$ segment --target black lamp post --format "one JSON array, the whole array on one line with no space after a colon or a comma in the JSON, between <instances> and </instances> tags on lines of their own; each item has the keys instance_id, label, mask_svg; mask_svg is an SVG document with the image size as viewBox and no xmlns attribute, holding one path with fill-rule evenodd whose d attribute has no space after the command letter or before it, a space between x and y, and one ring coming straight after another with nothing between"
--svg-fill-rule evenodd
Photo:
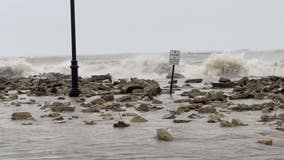
<instances>
[{"instance_id":1,"label":"black lamp post","mask_svg":"<svg viewBox=\"0 0 284 160\"><path fill-rule=\"evenodd\" d=\"M71 14L71 27L72 45L72 56L71 67L72 83L72 88L69 94L70 97L78 97L80 93L78 82L78 69L79 67L77 62L76 53L76 29L75 24L76 26L75 19L75 4L74 0L70 0Z\"/></svg>"}]
</instances>

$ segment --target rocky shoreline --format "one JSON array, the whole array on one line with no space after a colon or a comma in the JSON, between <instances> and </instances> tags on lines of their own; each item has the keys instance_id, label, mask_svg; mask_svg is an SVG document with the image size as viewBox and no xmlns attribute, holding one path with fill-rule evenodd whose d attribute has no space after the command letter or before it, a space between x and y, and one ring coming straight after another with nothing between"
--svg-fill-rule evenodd
<instances>
[{"instance_id":1,"label":"rocky shoreline","mask_svg":"<svg viewBox=\"0 0 284 160\"><path fill-rule=\"evenodd\" d=\"M221 77L218 82L204 83L202 79L188 79L181 82L178 80L182 86L174 85L177 98L172 101L180 106L174 109L164 104L163 100L159 99L160 94L169 94L168 86L161 87L158 81L152 80L139 79L135 78L114 80L109 74L103 75L95 75L89 78L80 78L79 83L82 94L78 98L72 99L66 98L69 93L71 78L70 76L57 73L49 73L38 76L34 76L18 78L0 78L0 102L7 104L12 107L21 107L21 105L36 105L41 110L48 113L41 115L41 118L50 118L52 122L57 124L66 123L72 120L81 120L82 124L91 125L95 125L99 123L92 119L83 119L76 115L67 117L64 113L77 113L77 111L87 114L96 113L103 121L113 121L113 127L118 128L123 128L130 127L134 123L146 123L150 121L143 117L144 114L150 112L157 112L165 120L171 120L177 125L181 123L193 123L197 119L207 119L207 123L217 123L221 128L244 127L250 127L249 123L242 120L237 117L231 120L225 119L225 117L233 112L245 112L261 111L262 114L258 121L266 125L270 125L274 126L275 130L282 132L284 128L282 124L284 120L284 77L271 76L258 78L251 78L245 77L236 81ZM11 120L20 121L24 121L22 125L32 125L34 121L41 121L38 119L34 118L32 114L23 110L15 113L11 113ZM166 128L159 128L157 125L157 138L164 141L171 141L175 139ZM259 100L266 99L270 102L249 105L240 103L234 103L234 100L245 100L252 99ZM37 97L53 97L57 99L52 102L37 103ZM272 145L272 139L257 140L255 141L263 144ZM21 99L19 95L27 95L27 99ZM194 87L194 84L201 84L203 88ZM114 114L119 114L119 118L114 117ZM161 110L169 113L161 114ZM183 114L183 118L179 117Z\"/></svg>"}]
</instances>

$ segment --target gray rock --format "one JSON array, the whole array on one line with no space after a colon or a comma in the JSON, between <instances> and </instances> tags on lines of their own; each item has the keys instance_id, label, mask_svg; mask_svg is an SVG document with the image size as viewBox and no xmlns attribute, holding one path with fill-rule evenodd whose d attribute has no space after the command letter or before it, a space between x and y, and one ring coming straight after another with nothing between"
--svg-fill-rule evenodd
<instances>
[{"instance_id":1,"label":"gray rock","mask_svg":"<svg viewBox=\"0 0 284 160\"><path fill-rule=\"evenodd\" d=\"M157 129L157 136L159 140L166 141L172 141L173 139L172 135L168 132L168 130L164 128L159 128L161 129Z\"/></svg>"},{"instance_id":2,"label":"gray rock","mask_svg":"<svg viewBox=\"0 0 284 160\"><path fill-rule=\"evenodd\" d=\"M34 119L31 114L32 113L26 112L16 112L12 114L12 120L34 120Z\"/></svg>"}]
</instances>

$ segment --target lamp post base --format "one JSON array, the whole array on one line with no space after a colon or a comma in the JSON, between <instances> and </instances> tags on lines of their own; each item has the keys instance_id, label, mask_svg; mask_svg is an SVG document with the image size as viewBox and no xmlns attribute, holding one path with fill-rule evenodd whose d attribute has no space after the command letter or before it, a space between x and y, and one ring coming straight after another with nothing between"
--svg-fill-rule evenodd
<instances>
[{"instance_id":1,"label":"lamp post base","mask_svg":"<svg viewBox=\"0 0 284 160\"><path fill-rule=\"evenodd\" d=\"M80 94L80 90L78 89L72 89L69 94L70 97L79 97Z\"/></svg>"}]
</instances>

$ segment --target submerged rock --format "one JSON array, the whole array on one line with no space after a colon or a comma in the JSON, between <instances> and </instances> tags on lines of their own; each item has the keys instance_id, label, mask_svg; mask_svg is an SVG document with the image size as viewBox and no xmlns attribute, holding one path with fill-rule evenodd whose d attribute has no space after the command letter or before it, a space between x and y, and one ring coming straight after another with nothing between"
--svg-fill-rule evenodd
<instances>
[{"instance_id":1,"label":"submerged rock","mask_svg":"<svg viewBox=\"0 0 284 160\"><path fill-rule=\"evenodd\" d=\"M273 142L271 138L267 139L258 141L258 143L261 143L262 144L271 146L273 143Z\"/></svg>"},{"instance_id":2,"label":"submerged rock","mask_svg":"<svg viewBox=\"0 0 284 160\"><path fill-rule=\"evenodd\" d=\"M16 112L12 114L12 120L34 120L34 119L31 114L32 113L26 112Z\"/></svg>"},{"instance_id":3,"label":"submerged rock","mask_svg":"<svg viewBox=\"0 0 284 160\"><path fill-rule=\"evenodd\" d=\"M87 120L82 122L86 123L84 124L87 125L96 125L97 123L93 120Z\"/></svg>"},{"instance_id":4,"label":"submerged rock","mask_svg":"<svg viewBox=\"0 0 284 160\"><path fill-rule=\"evenodd\" d=\"M157 136L159 140L166 141L172 141L173 139L172 135L170 134L168 130L164 128L159 128L161 129L157 129Z\"/></svg>"},{"instance_id":5,"label":"submerged rock","mask_svg":"<svg viewBox=\"0 0 284 160\"><path fill-rule=\"evenodd\" d=\"M111 113L101 113L100 117L101 116L104 120L113 120L114 119Z\"/></svg>"},{"instance_id":6,"label":"submerged rock","mask_svg":"<svg viewBox=\"0 0 284 160\"><path fill-rule=\"evenodd\" d=\"M233 127L233 124L228 121L223 121L223 119L220 123L220 127Z\"/></svg>"},{"instance_id":7,"label":"submerged rock","mask_svg":"<svg viewBox=\"0 0 284 160\"><path fill-rule=\"evenodd\" d=\"M284 131L284 128L283 127L279 127L275 129L279 131Z\"/></svg>"},{"instance_id":8,"label":"submerged rock","mask_svg":"<svg viewBox=\"0 0 284 160\"><path fill-rule=\"evenodd\" d=\"M172 112L167 114L166 114L162 116L162 119L175 119L176 117L174 112Z\"/></svg>"},{"instance_id":9,"label":"submerged rock","mask_svg":"<svg viewBox=\"0 0 284 160\"><path fill-rule=\"evenodd\" d=\"M131 120L131 122L136 123L145 122L149 121L148 120L138 115L136 116L134 116Z\"/></svg>"},{"instance_id":10,"label":"submerged rock","mask_svg":"<svg viewBox=\"0 0 284 160\"><path fill-rule=\"evenodd\" d=\"M193 119L199 119L204 118L204 117L198 114L194 113L193 113L189 115L188 118Z\"/></svg>"},{"instance_id":11,"label":"submerged rock","mask_svg":"<svg viewBox=\"0 0 284 160\"><path fill-rule=\"evenodd\" d=\"M211 123L217 123L221 121L221 118L223 118L222 115L216 114L210 114L208 117L208 121L206 122Z\"/></svg>"}]
</instances>

